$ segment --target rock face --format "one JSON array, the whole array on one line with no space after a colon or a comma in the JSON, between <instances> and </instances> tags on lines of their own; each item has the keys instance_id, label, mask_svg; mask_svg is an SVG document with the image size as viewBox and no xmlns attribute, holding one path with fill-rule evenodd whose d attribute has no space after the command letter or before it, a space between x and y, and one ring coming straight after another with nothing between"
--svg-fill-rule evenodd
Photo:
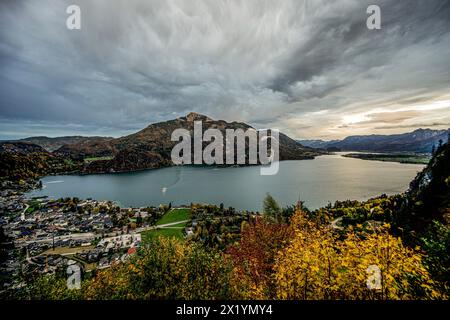
<instances>
[{"instance_id":1,"label":"rock face","mask_svg":"<svg viewBox=\"0 0 450 320\"><path fill-rule=\"evenodd\" d=\"M140 131L130 135L115 139L77 143L63 146L55 151L56 154L78 160L88 157L109 157L113 159L93 161L84 168L85 173L133 171L144 169L155 168L173 165L171 158L171 150L178 142L171 141L172 131L182 128L191 132L193 138L194 121L202 121L203 131L211 128L220 130L225 138L225 129L240 129L245 130L253 128L247 124L238 122L227 122L223 120L214 120L204 115L192 112L183 117L159 123L152 124ZM312 148L305 147L280 132L280 160L292 160L311 159L323 153Z\"/></svg>"}]
</instances>

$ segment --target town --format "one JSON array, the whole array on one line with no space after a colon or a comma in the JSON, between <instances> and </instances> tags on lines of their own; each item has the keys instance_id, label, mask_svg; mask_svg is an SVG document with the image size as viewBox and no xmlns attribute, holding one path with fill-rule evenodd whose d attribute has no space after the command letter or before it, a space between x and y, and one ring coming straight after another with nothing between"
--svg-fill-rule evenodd
<instances>
[{"instance_id":1,"label":"town","mask_svg":"<svg viewBox=\"0 0 450 320\"><path fill-rule=\"evenodd\" d=\"M152 207L126 208L113 201L102 201L90 199L68 198L53 199L46 197L32 197L25 195L24 191L30 188L39 187L36 182L28 181L22 183L22 189L18 184L4 183L0 192L0 224L2 255L0 264L2 284L0 291L16 291L24 288L39 275L52 274L64 275L68 267L75 263L85 273L91 273L127 261L142 245L160 236L176 238L182 240L199 242L204 246L221 250L240 239L241 226L255 218L259 212L237 211L233 208L224 208L224 205L193 204L172 208L171 203Z\"/></svg>"},{"instance_id":2,"label":"town","mask_svg":"<svg viewBox=\"0 0 450 320\"><path fill-rule=\"evenodd\" d=\"M159 229L177 224L183 233L187 234L184 226L180 227L180 221L175 221L156 226L156 222L166 213L171 210L170 205L162 205L158 207L134 208L122 208L114 201L81 200L77 198L49 199L44 197L38 198L28 198L15 188L0 190L0 222L2 247L6 256L2 258L2 280L3 286L0 290L15 289L25 286L28 280L39 274L48 273L64 272L71 261L76 261L85 272L109 267L114 264L125 261L136 252L141 243L141 233ZM185 227L189 232L193 227Z\"/></svg>"}]
</instances>

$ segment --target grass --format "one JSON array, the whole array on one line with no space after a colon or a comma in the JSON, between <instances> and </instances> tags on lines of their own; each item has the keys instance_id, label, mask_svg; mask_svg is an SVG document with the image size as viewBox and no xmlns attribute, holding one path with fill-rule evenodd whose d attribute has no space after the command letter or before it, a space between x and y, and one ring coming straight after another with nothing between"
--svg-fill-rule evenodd
<instances>
[{"instance_id":1,"label":"grass","mask_svg":"<svg viewBox=\"0 0 450 320\"><path fill-rule=\"evenodd\" d=\"M183 228L163 228L159 229L142 232L141 235L141 240L144 244L149 242L161 236L166 237L173 237L177 239L182 240L184 239Z\"/></svg>"},{"instance_id":2,"label":"grass","mask_svg":"<svg viewBox=\"0 0 450 320\"><path fill-rule=\"evenodd\" d=\"M111 160L114 158L111 156L105 156L103 157L93 157L85 158L84 161L86 163L90 163L95 161L106 160Z\"/></svg>"},{"instance_id":3,"label":"grass","mask_svg":"<svg viewBox=\"0 0 450 320\"><path fill-rule=\"evenodd\" d=\"M175 222L179 221L188 220L190 219L191 213L190 209L186 208L176 208L172 209L167 213L160 219L158 221L155 225L161 225Z\"/></svg>"},{"instance_id":4,"label":"grass","mask_svg":"<svg viewBox=\"0 0 450 320\"><path fill-rule=\"evenodd\" d=\"M64 159L64 163L69 166L75 165L74 164L73 160L69 159Z\"/></svg>"},{"instance_id":5,"label":"grass","mask_svg":"<svg viewBox=\"0 0 450 320\"><path fill-rule=\"evenodd\" d=\"M181 222L176 224L172 225L168 228L162 228L154 230L145 231L141 233L142 241L143 244L147 243L160 236L165 237L173 237L179 240L184 240L184 235L183 231L186 224L185 222ZM174 208L164 215L156 224L157 226L165 224L172 223L179 221L189 220L191 216L191 210L187 208Z\"/></svg>"},{"instance_id":6,"label":"grass","mask_svg":"<svg viewBox=\"0 0 450 320\"><path fill-rule=\"evenodd\" d=\"M28 202L29 207L26 211L27 214L29 214L39 209L40 209L41 205L42 204L38 201L34 199L33 199Z\"/></svg>"},{"instance_id":7,"label":"grass","mask_svg":"<svg viewBox=\"0 0 450 320\"><path fill-rule=\"evenodd\" d=\"M94 246L90 245L92 246L78 247L55 247L55 249L51 248L42 253L42 255L50 255L54 254L65 255L74 255L74 254L89 250L94 249Z\"/></svg>"},{"instance_id":8,"label":"grass","mask_svg":"<svg viewBox=\"0 0 450 320\"><path fill-rule=\"evenodd\" d=\"M36 208L32 207L28 207L26 211L24 212L27 214L29 214L35 211L36 210L38 210Z\"/></svg>"}]
</instances>

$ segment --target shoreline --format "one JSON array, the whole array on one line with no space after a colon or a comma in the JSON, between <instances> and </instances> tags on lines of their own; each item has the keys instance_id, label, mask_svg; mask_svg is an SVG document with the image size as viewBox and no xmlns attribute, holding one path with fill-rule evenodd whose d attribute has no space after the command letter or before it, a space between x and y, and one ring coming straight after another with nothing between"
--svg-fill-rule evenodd
<instances>
[{"instance_id":1,"label":"shoreline","mask_svg":"<svg viewBox=\"0 0 450 320\"><path fill-rule=\"evenodd\" d=\"M404 164L410 164L423 165L427 165L432 156L412 154L400 154L378 153L357 153L351 152L346 154L342 155L344 157L371 161L392 162Z\"/></svg>"}]
</instances>

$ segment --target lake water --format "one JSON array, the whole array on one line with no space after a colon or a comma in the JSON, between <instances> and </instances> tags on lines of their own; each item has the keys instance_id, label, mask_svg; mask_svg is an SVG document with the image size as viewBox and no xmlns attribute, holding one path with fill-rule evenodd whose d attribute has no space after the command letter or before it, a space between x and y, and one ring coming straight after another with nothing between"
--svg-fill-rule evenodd
<instances>
[{"instance_id":1,"label":"lake water","mask_svg":"<svg viewBox=\"0 0 450 320\"><path fill-rule=\"evenodd\" d=\"M48 196L52 198L67 197L91 198L99 200L116 200L120 205L137 207L171 202L175 205L188 204L192 202L223 204L239 209L260 210L265 194L270 193L282 206L293 204L300 198L305 201L306 206L312 209L323 206L330 202L349 199L363 200L386 193L393 194L405 191L408 187L409 183L424 166L420 165L389 162L370 161L343 157L339 154L318 157L314 160L288 161L281 162L278 174L271 176L261 176L259 166L218 168L204 167L174 167L128 173L85 175L71 175L49 176L42 179L44 189L31 191L27 196Z\"/></svg>"}]
</instances>

